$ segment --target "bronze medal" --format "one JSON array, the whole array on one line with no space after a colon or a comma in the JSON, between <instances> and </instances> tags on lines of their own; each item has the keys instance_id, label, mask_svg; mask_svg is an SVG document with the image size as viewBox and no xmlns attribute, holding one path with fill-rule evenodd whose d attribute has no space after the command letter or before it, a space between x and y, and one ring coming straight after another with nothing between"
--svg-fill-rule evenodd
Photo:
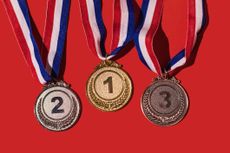
<instances>
[{"instance_id":1,"label":"bronze medal","mask_svg":"<svg viewBox=\"0 0 230 153\"><path fill-rule=\"evenodd\" d=\"M188 97L185 91L179 83L175 78L170 79L158 78L153 83L153 84L148 87L145 91L142 97L141 103L141 107L144 114L147 118L147 119L156 124L162 126L168 126L173 125L177 123L183 119L187 112L188 108Z\"/></svg>"}]
</instances>

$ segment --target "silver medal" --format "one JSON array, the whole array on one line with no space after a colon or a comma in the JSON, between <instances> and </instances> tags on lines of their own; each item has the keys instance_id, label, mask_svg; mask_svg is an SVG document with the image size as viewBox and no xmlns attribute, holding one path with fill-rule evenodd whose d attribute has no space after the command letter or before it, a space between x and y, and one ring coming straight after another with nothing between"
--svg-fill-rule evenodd
<instances>
[{"instance_id":1,"label":"silver medal","mask_svg":"<svg viewBox=\"0 0 230 153\"><path fill-rule=\"evenodd\" d=\"M78 119L80 115L80 101L76 95L69 87L66 83L62 82L58 82L54 83L48 84L44 91L40 94L37 100L35 108L35 113L37 118L42 125L46 128L53 131L62 131L67 129L74 125L74 124Z\"/></svg>"},{"instance_id":2,"label":"silver medal","mask_svg":"<svg viewBox=\"0 0 230 153\"><path fill-rule=\"evenodd\" d=\"M145 91L142 97L141 106L143 112L147 119L156 124L162 126L168 126L173 125L177 123L183 119L187 112L188 108L188 97L185 91L179 83L175 78L169 79L157 78L153 83L153 84L148 87Z\"/></svg>"}]
</instances>

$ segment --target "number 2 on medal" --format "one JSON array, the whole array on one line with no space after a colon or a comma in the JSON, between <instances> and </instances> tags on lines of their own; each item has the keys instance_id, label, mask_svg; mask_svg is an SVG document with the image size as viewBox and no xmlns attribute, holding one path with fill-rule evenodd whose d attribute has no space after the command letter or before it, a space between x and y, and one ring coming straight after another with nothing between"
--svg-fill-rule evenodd
<instances>
[{"instance_id":1,"label":"number 2 on medal","mask_svg":"<svg viewBox=\"0 0 230 153\"><path fill-rule=\"evenodd\" d=\"M107 78L103 83L104 85L108 84L108 89L109 93L113 93L113 86L112 77L111 76Z\"/></svg>"},{"instance_id":2,"label":"number 2 on medal","mask_svg":"<svg viewBox=\"0 0 230 153\"><path fill-rule=\"evenodd\" d=\"M64 109L58 109L62 106L63 102L63 99L60 97L53 97L51 100L51 102L55 102L58 101L58 103L52 110L52 112L53 114L58 113L64 113Z\"/></svg>"}]
</instances>

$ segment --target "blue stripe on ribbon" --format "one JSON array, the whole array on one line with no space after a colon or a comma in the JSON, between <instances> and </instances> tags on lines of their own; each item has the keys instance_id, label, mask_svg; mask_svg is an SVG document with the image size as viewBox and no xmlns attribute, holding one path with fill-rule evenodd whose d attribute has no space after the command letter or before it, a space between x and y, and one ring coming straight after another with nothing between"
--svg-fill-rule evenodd
<instances>
[{"instance_id":1,"label":"blue stripe on ribbon","mask_svg":"<svg viewBox=\"0 0 230 153\"><path fill-rule=\"evenodd\" d=\"M38 46L33 35L32 28L30 21L30 17L28 7L26 0L18 0L18 3L26 20L27 25L30 31L30 35L34 48L35 57L37 62L39 66L40 71L45 81L47 81L47 82L51 80L51 78L47 72L42 61L39 50Z\"/></svg>"},{"instance_id":2,"label":"blue stripe on ribbon","mask_svg":"<svg viewBox=\"0 0 230 153\"><path fill-rule=\"evenodd\" d=\"M202 0L203 14L202 24L202 28L204 28L206 24L207 20L206 16L205 15L206 13L205 6L206 8L205 4L205 0Z\"/></svg>"},{"instance_id":3,"label":"blue stripe on ribbon","mask_svg":"<svg viewBox=\"0 0 230 153\"><path fill-rule=\"evenodd\" d=\"M134 37L134 42L135 42L139 57L141 61L144 65L150 69L150 68L146 62L144 58L140 47L139 38L140 33L142 28L143 28L146 18L147 11L149 3L149 0L143 0L142 5L141 12L139 22L140 20L140 24L137 29L137 32Z\"/></svg>"},{"instance_id":4,"label":"blue stripe on ribbon","mask_svg":"<svg viewBox=\"0 0 230 153\"><path fill-rule=\"evenodd\" d=\"M107 33L106 30L103 20L102 15L102 0L93 0L94 2L95 12L97 24L98 25L101 37L100 43L100 47L103 58L104 57L106 56L105 46L104 46Z\"/></svg>"},{"instance_id":5,"label":"blue stripe on ribbon","mask_svg":"<svg viewBox=\"0 0 230 153\"><path fill-rule=\"evenodd\" d=\"M185 49L184 49L181 51L171 59L166 68L167 71L170 70L173 65L174 65L183 58L185 57Z\"/></svg>"},{"instance_id":6,"label":"blue stripe on ribbon","mask_svg":"<svg viewBox=\"0 0 230 153\"><path fill-rule=\"evenodd\" d=\"M129 12L128 25L128 32L126 40L124 44L128 43L133 37L133 36L135 29L135 15L134 10L135 12L134 7L133 0L127 0L128 12Z\"/></svg>"},{"instance_id":7,"label":"blue stripe on ribbon","mask_svg":"<svg viewBox=\"0 0 230 153\"><path fill-rule=\"evenodd\" d=\"M66 35L67 31L68 21L70 5L70 0L63 0L62 12L61 14L60 29L58 38L57 49L56 55L55 55L52 68L52 75L53 77L57 77L59 76L61 64L64 50L66 39Z\"/></svg>"}]
</instances>

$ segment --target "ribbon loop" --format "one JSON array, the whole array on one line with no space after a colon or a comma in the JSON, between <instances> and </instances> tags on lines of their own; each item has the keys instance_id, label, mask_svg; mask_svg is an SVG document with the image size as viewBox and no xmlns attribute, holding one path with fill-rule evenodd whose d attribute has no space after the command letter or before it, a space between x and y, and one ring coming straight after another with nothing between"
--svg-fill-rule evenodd
<instances>
[{"instance_id":1,"label":"ribbon loop","mask_svg":"<svg viewBox=\"0 0 230 153\"><path fill-rule=\"evenodd\" d=\"M33 29L31 23L31 17L29 12L29 8L26 0L4 0L5 7L20 46L24 56L27 62L31 68L33 74L36 74L41 84L45 84L50 81L54 78L58 77L60 69L63 53L67 30L68 18L69 12L70 0L48 0L47 14L45 27L44 42L46 47L49 52L47 62L51 70L47 70L42 60L41 53L45 50L40 50L37 43L34 35L33 34Z\"/></svg>"},{"instance_id":2,"label":"ribbon loop","mask_svg":"<svg viewBox=\"0 0 230 153\"><path fill-rule=\"evenodd\" d=\"M158 74L158 75L162 75L162 70L164 69L167 73L171 73L187 63L190 57L197 39L197 36L200 30L204 27L205 23L204 22L205 18L204 11L204 0L188 0L188 18L187 35L185 48L170 60L168 66L165 68L162 68L156 55L153 49L152 43L161 21L162 12L163 6L163 0L143 0L142 7L142 18L137 31L134 38L138 53L141 60L150 70Z\"/></svg>"},{"instance_id":3,"label":"ribbon loop","mask_svg":"<svg viewBox=\"0 0 230 153\"><path fill-rule=\"evenodd\" d=\"M110 59L114 57L132 40L134 32L135 32L135 21L133 4L133 0L114 0L114 14L113 35L112 50L110 54L106 53L105 44L106 35L107 33L106 28L103 21L102 12L102 0L80 0L81 9L84 28L87 36L88 42L88 44L91 50L102 60Z\"/></svg>"}]
</instances>

